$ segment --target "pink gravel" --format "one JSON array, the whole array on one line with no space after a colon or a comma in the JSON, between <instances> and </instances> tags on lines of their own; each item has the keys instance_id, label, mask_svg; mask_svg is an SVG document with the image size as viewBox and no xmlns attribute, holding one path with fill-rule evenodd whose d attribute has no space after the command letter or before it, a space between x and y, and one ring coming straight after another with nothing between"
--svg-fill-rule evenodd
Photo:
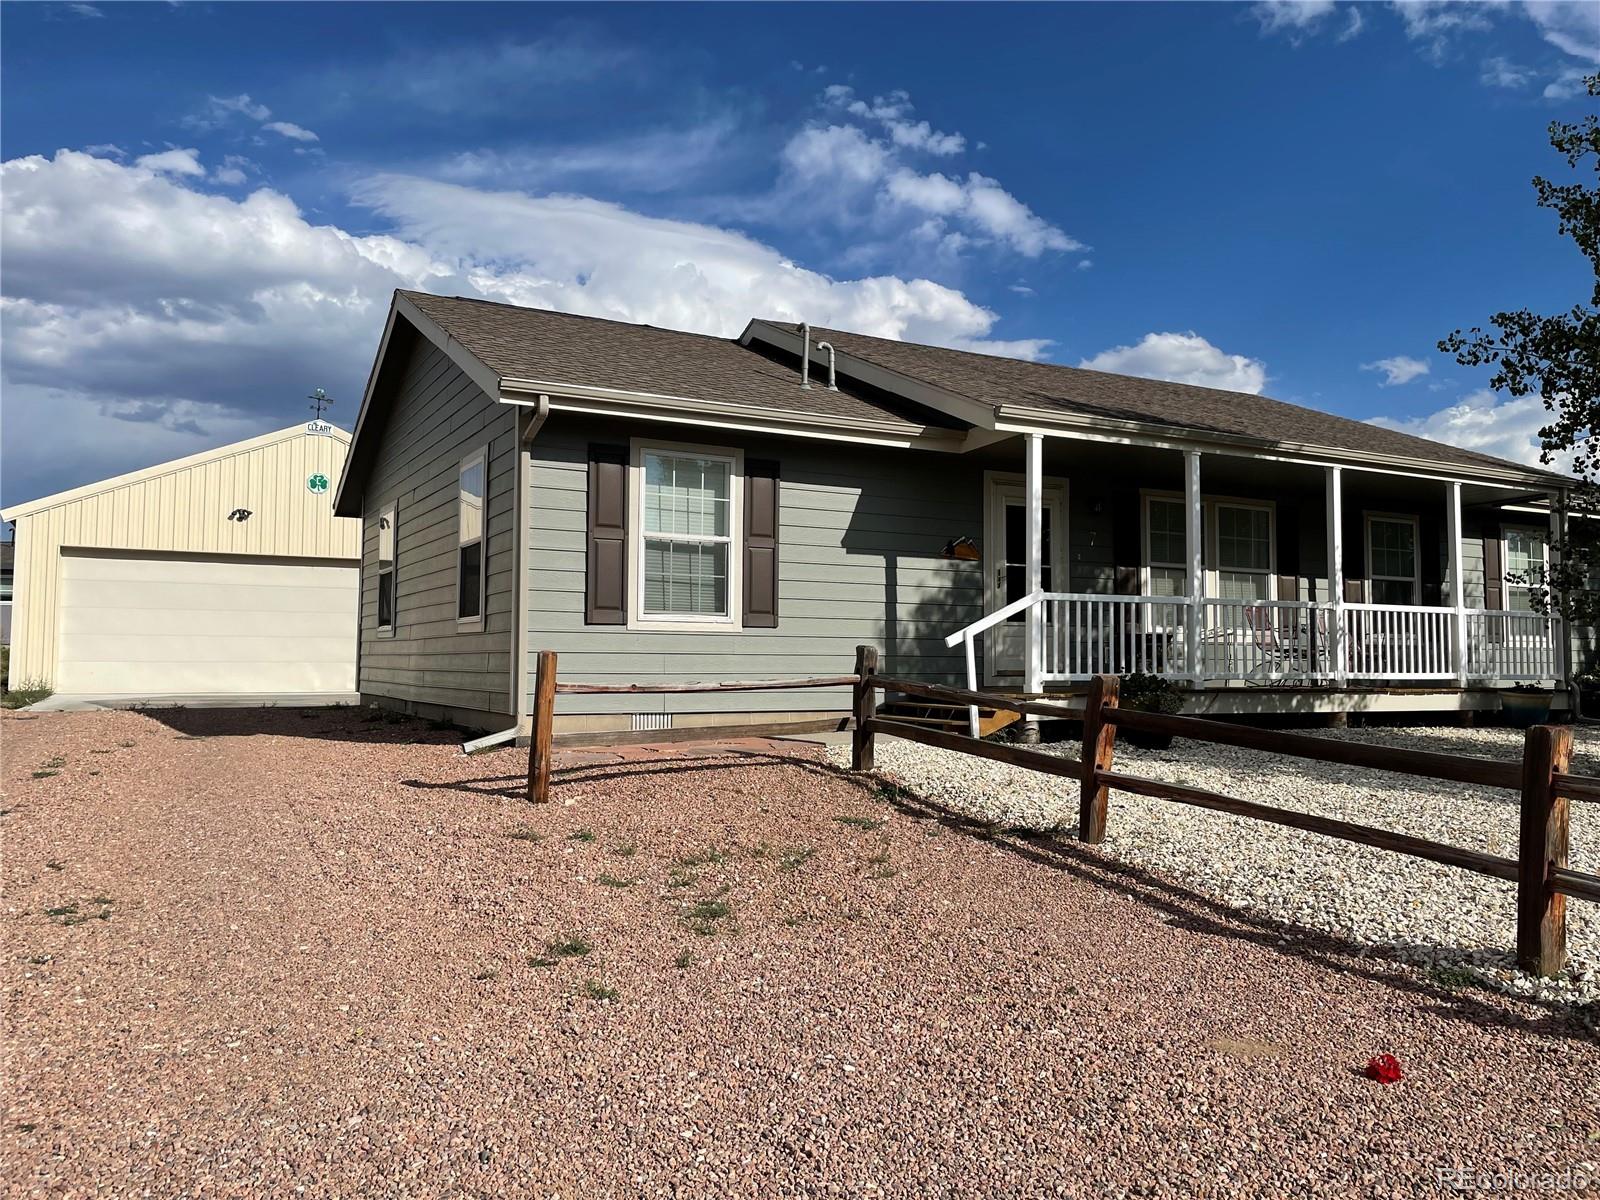
<instances>
[{"instance_id":1,"label":"pink gravel","mask_svg":"<svg viewBox=\"0 0 1600 1200\"><path fill-rule=\"evenodd\" d=\"M4 718L4 1115L0 1159L5 1195L308 1196L1388 1196L1440 1191L1437 1171L1600 1173L1600 1045L1565 1014L1475 990L1453 990L1307 935L1230 915L1171 884L1081 850L968 827L831 770L805 745L575 757L560 767L550 806L523 803L520 751L463 759L450 733L347 711L63 714ZM1360 1076L1370 1056L1395 1054L1406 1078L1386 1087Z\"/></svg>"}]
</instances>

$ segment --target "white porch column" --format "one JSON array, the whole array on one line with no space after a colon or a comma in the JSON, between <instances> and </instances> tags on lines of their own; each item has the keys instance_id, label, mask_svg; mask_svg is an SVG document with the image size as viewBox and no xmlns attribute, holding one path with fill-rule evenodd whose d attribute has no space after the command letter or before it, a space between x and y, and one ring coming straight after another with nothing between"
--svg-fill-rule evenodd
<instances>
[{"instance_id":1,"label":"white porch column","mask_svg":"<svg viewBox=\"0 0 1600 1200\"><path fill-rule=\"evenodd\" d=\"M1447 522L1446 529L1449 588L1448 603L1454 610L1452 618L1452 664L1458 688L1466 688L1468 659L1466 614L1464 592L1464 573L1461 537L1461 483L1452 480L1447 486Z\"/></svg>"},{"instance_id":2,"label":"white porch column","mask_svg":"<svg viewBox=\"0 0 1600 1200\"><path fill-rule=\"evenodd\" d=\"M1571 645L1566 623L1560 613L1558 595L1551 580L1559 561L1559 547L1564 543L1567 532L1567 514L1564 495L1553 492L1550 496L1550 542L1547 552L1549 576L1547 580L1547 596L1550 607L1552 636L1556 670L1555 684L1558 688L1567 685L1570 675Z\"/></svg>"},{"instance_id":3,"label":"white porch column","mask_svg":"<svg viewBox=\"0 0 1600 1200\"><path fill-rule=\"evenodd\" d=\"M1327 525L1328 580L1332 622L1329 630L1333 651L1333 673L1336 684L1342 687L1346 683L1348 671L1348 635L1344 605L1342 485L1341 467L1330 466L1326 469L1326 487L1325 510Z\"/></svg>"},{"instance_id":4,"label":"white porch column","mask_svg":"<svg viewBox=\"0 0 1600 1200\"><path fill-rule=\"evenodd\" d=\"M1204 629L1203 599L1205 594L1203 559L1203 517L1200 458L1199 451L1185 451L1185 487L1187 591L1189 603L1187 630L1187 671L1198 686L1202 678L1204 665L1201 650L1201 636Z\"/></svg>"},{"instance_id":5,"label":"white porch column","mask_svg":"<svg viewBox=\"0 0 1600 1200\"><path fill-rule=\"evenodd\" d=\"M1042 543L1042 434L1026 434L1025 439L1026 544L1025 588L1027 593L1032 594L1042 589L1043 548ZM1024 682L1025 691L1031 694L1042 692L1044 616L1043 607L1036 604L1026 611ZM1028 721L1037 724L1037 716L1028 716ZM1060 537L1060 531L1053 531L1053 536Z\"/></svg>"}]
</instances>

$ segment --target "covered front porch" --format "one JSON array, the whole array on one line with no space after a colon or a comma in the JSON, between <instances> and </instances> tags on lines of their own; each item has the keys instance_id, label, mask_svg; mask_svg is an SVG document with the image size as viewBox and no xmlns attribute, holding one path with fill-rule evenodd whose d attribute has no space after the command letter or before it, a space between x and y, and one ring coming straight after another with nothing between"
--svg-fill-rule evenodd
<instances>
[{"instance_id":1,"label":"covered front porch","mask_svg":"<svg viewBox=\"0 0 1600 1200\"><path fill-rule=\"evenodd\" d=\"M1558 687L1568 681L1569 634L1558 617L1534 610L1560 515L1552 497L1521 484L1435 472L1246 453L1025 432L985 449L985 616L945 634L946 645L963 649L968 685L1038 693L1101 673L1147 672L1204 689L1482 689L1524 683Z\"/></svg>"}]
</instances>

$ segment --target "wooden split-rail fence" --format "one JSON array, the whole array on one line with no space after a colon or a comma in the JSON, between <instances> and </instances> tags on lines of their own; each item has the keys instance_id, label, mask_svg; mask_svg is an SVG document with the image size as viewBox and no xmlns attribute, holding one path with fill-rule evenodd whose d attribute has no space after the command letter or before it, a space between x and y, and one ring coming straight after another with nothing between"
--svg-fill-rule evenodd
<instances>
[{"instance_id":1,"label":"wooden split-rail fence","mask_svg":"<svg viewBox=\"0 0 1600 1200\"><path fill-rule=\"evenodd\" d=\"M552 752L568 748L785 735L847 729L852 732L852 770L865 773L875 769L875 736L885 734L1073 780L1079 784L1079 839L1097 845L1106 837L1109 791L1116 790L1218 811L1420 858L1509 881L1517 885L1517 963L1522 970L1543 976L1559 973L1566 961L1565 907L1568 896L1600 904L1600 876L1569 868L1570 800L1600 802L1600 778L1570 774L1572 727L1543 725L1527 730L1521 762L1342 741L1308 734L1121 708L1118 676L1095 675L1082 709L1057 701L975 691L880 675L877 648L862 646L853 674L818 678L710 683L586 684L557 682L555 652L539 653L529 754L528 800L548 800ZM1116 734L1123 729L1432 779L1517 791L1521 797L1518 854L1511 858L1116 770ZM557 694L625 695L746 692L851 687L851 715L789 722L553 735L553 714ZM880 692L1004 710L1027 716L1083 721L1083 749L1078 759L879 716L877 701Z\"/></svg>"}]
</instances>

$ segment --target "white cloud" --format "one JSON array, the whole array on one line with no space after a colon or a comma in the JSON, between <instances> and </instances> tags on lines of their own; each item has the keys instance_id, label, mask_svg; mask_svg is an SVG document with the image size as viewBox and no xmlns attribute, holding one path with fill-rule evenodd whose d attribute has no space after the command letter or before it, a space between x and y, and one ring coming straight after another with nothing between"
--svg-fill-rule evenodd
<instances>
[{"instance_id":1,"label":"white cloud","mask_svg":"<svg viewBox=\"0 0 1600 1200\"><path fill-rule=\"evenodd\" d=\"M205 166L193 150L171 150L127 164L74 151L10 160L0 170L0 236L7 250L0 366L6 397L5 486L8 500L111 473L301 419L299 398L313 386L326 386L350 421L395 286L469 295L732 336L754 315L835 325L882 335L1037 358L1045 342L991 340L996 315L956 290L923 278L882 275L835 279L804 268L752 237L710 225L647 217L616 204L574 196L531 196L399 175L370 177L358 186L354 198L390 224L385 232L361 234L309 221L289 197L263 187L241 198L203 191ZM72 426L49 459L13 448L40 444L18 435L59 421Z\"/></svg>"},{"instance_id":2,"label":"white cloud","mask_svg":"<svg viewBox=\"0 0 1600 1200\"><path fill-rule=\"evenodd\" d=\"M205 170L198 161L198 150L191 148L174 148L166 151L144 155L135 160L135 166L154 172L178 175L200 176L205 174Z\"/></svg>"},{"instance_id":3,"label":"white cloud","mask_svg":"<svg viewBox=\"0 0 1600 1200\"><path fill-rule=\"evenodd\" d=\"M1196 333L1148 333L1137 345L1113 347L1079 363L1084 368L1255 394L1259 394L1265 387L1268 372L1263 362L1240 355L1227 354Z\"/></svg>"},{"instance_id":4,"label":"white cloud","mask_svg":"<svg viewBox=\"0 0 1600 1200\"><path fill-rule=\"evenodd\" d=\"M961 133L945 133L934 130L926 120L912 120L914 109L908 93L902 90L893 91L886 96L876 96L870 102L855 98L854 89L844 85L831 85L822 92L825 102L843 109L853 116L876 121L882 125L895 145L939 156L949 156L961 153L965 149L966 139Z\"/></svg>"},{"instance_id":5,"label":"white cloud","mask_svg":"<svg viewBox=\"0 0 1600 1200\"><path fill-rule=\"evenodd\" d=\"M268 121L273 114L270 108L253 100L247 93L229 97L208 96L205 107L199 112L185 117L181 123L189 128L201 131L207 131L219 128L240 115L258 123Z\"/></svg>"},{"instance_id":6,"label":"white cloud","mask_svg":"<svg viewBox=\"0 0 1600 1200\"><path fill-rule=\"evenodd\" d=\"M579 187L592 182L636 192L660 193L681 189L698 174L714 166L725 154L738 129L738 118L730 112L684 128L670 128L579 145L462 151L425 171L428 175L466 184L491 184L544 191Z\"/></svg>"},{"instance_id":7,"label":"white cloud","mask_svg":"<svg viewBox=\"0 0 1600 1200\"><path fill-rule=\"evenodd\" d=\"M1535 67L1518 65L1501 54L1486 58L1480 78L1488 86L1518 89L1539 78L1549 80L1543 90L1545 98L1560 99L1582 94L1582 77L1600 63L1600 23L1593 0L1390 0L1388 7L1397 16L1405 36L1416 45L1424 57L1439 65L1447 60L1460 39L1495 31L1497 21L1525 19L1533 24L1544 41L1561 54L1578 61L1548 63ZM1341 8L1334 0L1263 0L1251 8L1265 34L1282 34L1295 44L1333 28L1341 41L1354 36L1363 28L1362 11L1353 3L1342 7L1347 16L1343 24L1331 19Z\"/></svg>"},{"instance_id":8,"label":"white cloud","mask_svg":"<svg viewBox=\"0 0 1600 1200\"><path fill-rule=\"evenodd\" d=\"M1409 419L1375 418L1369 423L1532 466L1541 466L1539 430L1552 419L1538 397L1499 400L1491 391L1480 390L1449 406L1427 415ZM1554 469L1570 470L1570 454L1549 465Z\"/></svg>"},{"instance_id":9,"label":"white cloud","mask_svg":"<svg viewBox=\"0 0 1600 1200\"><path fill-rule=\"evenodd\" d=\"M93 4L81 2L73 2L66 5L67 10L76 16L86 19L102 19L105 14L99 7Z\"/></svg>"},{"instance_id":10,"label":"white cloud","mask_svg":"<svg viewBox=\"0 0 1600 1200\"><path fill-rule=\"evenodd\" d=\"M803 203L813 212L825 210L843 222L861 221L867 216L884 217L898 210L917 219L916 232L942 242L947 248L962 249L974 244L999 245L1031 258L1049 251L1084 250L1084 245L1035 213L992 178L972 171L962 179L937 172L923 173L903 164L893 143L875 139L857 125L808 126L790 138L781 155L785 175L775 207L790 212ZM939 219L932 226L924 219L929 216Z\"/></svg>"},{"instance_id":11,"label":"white cloud","mask_svg":"<svg viewBox=\"0 0 1600 1200\"><path fill-rule=\"evenodd\" d=\"M1250 8L1265 35L1281 34L1297 45L1311 35L1329 27L1338 26L1337 40L1344 41L1356 36L1364 26L1362 14L1354 3L1343 6L1344 17L1339 21L1331 21L1342 7L1333 0L1261 0Z\"/></svg>"},{"instance_id":12,"label":"white cloud","mask_svg":"<svg viewBox=\"0 0 1600 1200\"><path fill-rule=\"evenodd\" d=\"M1426 361L1403 355L1398 355L1362 364L1361 369L1365 371L1377 371L1383 373L1385 378L1379 385L1384 387L1402 385L1429 373L1430 367Z\"/></svg>"},{"instance_id":13,"label":"white cloud","mask_svg":"<svg viewBox=\"0 0 1600 1200\"><path fill-rule=\"evenodd\" d=\"M276 133L286 138L301 142L316 142L320 140L319 136L314 132L292 122L282 121L270 121L263 124L262 128L268 131Z\"/></svg>"}]
</instances>

